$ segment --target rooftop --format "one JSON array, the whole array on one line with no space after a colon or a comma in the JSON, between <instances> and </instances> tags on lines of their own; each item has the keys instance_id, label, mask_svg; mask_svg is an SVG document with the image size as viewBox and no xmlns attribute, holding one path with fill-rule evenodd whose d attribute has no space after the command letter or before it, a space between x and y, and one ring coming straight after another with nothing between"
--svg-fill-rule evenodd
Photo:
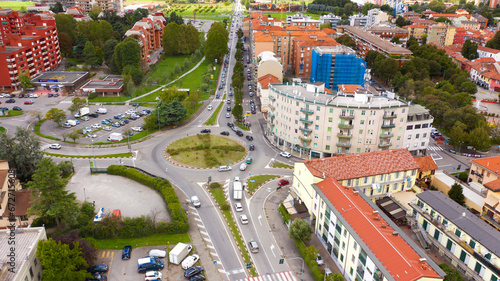
<instances>
[{"instance_id":1,"label":"rooftop","mask_svg":"<svg viewBox=\"0 0 500 281\"><path fill-rule=\"evenodd\" d=\"M478 46L477 50L478 49L480 51L487 52L491 53L496 54L500 52L500 50L494 49L488 47Z\"/></svg>"},{"instance_id":2,"label":"rooftop","mask_svg":"<svg viewBox=\"0 0 500 281\"><path fill-rule=\"evenodd\" d=\"M361 38L369 43L378 47L386 52L390 54L411 55L412 52L402 47L396 45L392 45L391 42L383 40L380 37L373 35L358 28L350 26L342 25L340 27L356 36Z\"/></svg>"},{"instance_id":3,"label":"rooftop","mask_svg":"<svg viewBox=\"0 0 500 281\"><path fill-rule=\"evenodd\" d=\"M32 82L39 83L74 83L80 79L88 75L88 72L69 72L57 71L49 72L51 71L47 72L43 72L35 76L31 79Z\"/></svg>"},{"instance_id":4,"label":"rooftop","mask_svg":"<svg viewBox=\"0 0 500 281\"><path fill-rule=\"evenodd\" d=\"M281 83L279 79L276 77L270 74L266 74L258 79L258 80L261 84L262 89L267 89L269 88L269 84L279 84Z\"/></svg>"},{"instance_id":5,"label":"rooftop","mask_svg":"<svg viewBox=\"0 0 500 281\"><path fill-rule=\"evenodd\" d=\"M427 261L420 261L424 257L415 251L401 235L394 235L399 229L392 228L390 223L378 214L374 215L375 209L361 196L352 188L346 189L333 179L329 178L312 186L318 193L322 193L324 198L331 203L337 212L337 216L341 216L353 230L350 234L357 235L376 258L374 261L386 278L390 275L395 280L400 281L410 281L431 278L442 278L439 274L431 268ZM381 220L374 220L375 215ZM382 268L376 263L381 263Z\"/></svg>"},{"instance_id":6,"label":"rooftop","mask_svg":"<svg viewBox=\"0 0 500 281\"><path fill-rule=\"evenodd\" d=\"M397 27L385 26L379 25L381 26L376 26L372 27L366 31L373 32L394 32L401 33L408 32L407 29Z\"/></svg>"},{"instance_id":7,"label":"rooftop","mask_svg":"<svg viewBox=\"0 0 500 281\"><path fill-rule=\"evenodd\" d=\"M500 178L489 182L485 184L483 184L485 187L495 192L500 191Z\"/></svg>"},{"instance_id":8,"label":"rooftop","mask_svg":"<svg viewBox=\"0 0 500 281\"><path fill-rule=\"evenodd\" d=\"M349 54L356 55L356 52L352 49L344 45L338 44L340 45L332 46L319 46L314 48L315 51L321 55L326 54Z\"/></svg>"},{"instance_id":9,"label":"rooftop","mask_svg":"<svg viewBox=\"0 0 500 281\"><path fill-rule=\"evenodd\" d=\"M415 160L419 166L419 172L424 171L426 171L437 170L438 168L436 164L431 156L425 156L423 157L416 157Z\"/></svg>"},{"instance_id":10,"label":"rooftop","mask_svg":"<svg viewBox=\"0 0 500 281\"><path fill-rule=\"evenodd\" d=\"M500 156L492 156L494 157L490 157L475 159L473 159L472 162L489 170L498 175L500 175L499 170L500 172Z\"/></svg>"},{"instance_id":11,"label":"rooftop","mask_svg":"<svg viewBox=\"0 0 500 281\"><path fill-rule=\"evenodd\" d=\"M500 232L496 230L464 207L458 204L440 191L426 191L417 195L417 197L427 204L443 216L450 222L456 225L460 229L472 237L472 238L497 256L500 256Z\"/></svg>"},{"instance_id":12,"label":"rooftop","mask_svg":"<svg viewBox=\"0 0 500 281\"><path fill-rule=\"evenodd\" d=\"M92 89L119 89L123 87L123 80L121 79L107 79L103 80L92 80L88 83L81 88Z\"/></svg>"},{"instance_id":13,"label":"rooftop","mask_svg":"<svg viewBox=\"0 0 500 281\"><path fill-rule=\"evenodd\" d=\"M316 177L321 177L332 178L339 181L349 179L353 179L389 173L400 172L409 170L418 169L419 165L411 154L407 149L398 149L394 150L387 150L372 152L325 158L304 161L304 163L311 173Z\"/></svg>"}]
</instances>

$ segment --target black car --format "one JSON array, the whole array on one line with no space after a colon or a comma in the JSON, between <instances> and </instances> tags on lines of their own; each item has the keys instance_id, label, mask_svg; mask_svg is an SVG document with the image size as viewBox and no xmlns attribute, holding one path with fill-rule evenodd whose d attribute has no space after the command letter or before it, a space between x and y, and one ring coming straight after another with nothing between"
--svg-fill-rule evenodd
<instances>
[{"instance_id":1,"label":"black car","mask_svg":"<svg viewBox=\"0 0 500 281\"><path fill-rule=\"evenodd\" d=\"M252 141L253 141L253 137L248 135L246 137L247 140Z\"/></svg>"},{"instance_id":2,"label":"black car","mask_svg":"<svg viewBox=\"0 0 500 281\"><path fill-rule=\"evenodd\" d=\"M130 121L127 119L123 119L125 120L121 120L126 124L128 124Z\"/></svg>"},{"instance_id":3,"label":"black car","mask_svg":"<svg viewBox=\"0 0 500 281\"><path fill-rule=\"evenodd\" d=\"M191 267L186 270L184 274L185 279L186 278L190 278L203 272L204 270L205 269L201 266L194 266L196 267Z\"/></svg>"},{"instance_id":4,"label":"black car","mask_svg":"<svg viewBox=\"0 0 500 281\"><path fill-rule=\"evenodd\" d=\"M119 124L122 126L126 125L125 121L123 120L121 120L120 122L119 120Z\"/></svg>"},{"instance_id":5,"label":"black car","mask_svg":"<svg viewBox=\"0 0 500 281\"><path fill-rule=\"evenodd\" d=\"M131 105L131 106L136 107L140 106L139 105L138 103L134 103L132 104Z\"/></svg>"},{"instance_id":6,"label":"black car","mask_svg":"<svg viewBox=\"0 0 500 281\"><path fill-rule=\"evenodd\" d=\"M202 128L201 133L211 133L211 130L209 129L203 129Z\"/></svg>"},{"instance_id":7,"label":"black car","mask_svg":"<svg viewBox=\"0 0 500 281\"><path fill-rule=\"evenodd\" d=\"M206 280L205 276L200 274L196 275L190 278L189 281L202 281Z\"/></svg>"},{"instance_id":8,"label":"black car","mask_svg":"<svg viewBox=\"0 0 500 281\"><path fill-rule=\"evenodd\" d=\"M99 116L98 113L90 113L88 116L90 117L97 118Z\"/></svg>"},{"instance_id":9,"label":"black car","mask_svg":"<svg viewBox=\"0 0 500 281\"><path fill-rule=\"evenodd\" d=\"M229 136L229 132L225 131L224 131L220 133L222 135Z\"/></svg>"},{"instance_id":10,"label":"black car","mask_svg":"<svg viewBox=\"0 0 500 281\"><path fill-rule=\"evenodd\" d=\"M254 145L250 145L249 148L250 151L254 151L255 150L255 146Z\"/></svg>"},{"instance_id":11,"label":"black car","mask_svg":"<svg viewBox=\"0 0 500 281\"><path fill-rule=\"evenodd\" d=\"M109 268L108 265L104 264L98 264L93 266L88 269L89 272L94 273L107 272Z\"/></svg>"},{"instance_id":12,"label":"black car","mask_svg":"<svg viewBox=\"0 0 500 281\"><path fill-rule=\"evenodd\" d=\"M237 129L236 134L241 137L243 136L243 133L239 130L238 131Z\"/></svg>"},{"instance_id":13,"label":"black car","mask_svg":"<svg viewBox=\"0 0 500 281\"><path fill-rule=\"evenodd\" d=\"M231 107L230 106L228 107L227 108L228 113L230 110L231 112Z\"/></svg>"},{"instance_id":14,"label":"black car","mask_svg":"<svg viewBox=\"0 0 500 281\"><path fill-rule=\"evenodd\" d=\"M7 99L9 100L5 101L5 103L15 103L15 99Z\"/></svg>"},{"instance_id":15,"label":"black car","mask_svg":"<svg viewBox=\"0 0 500 281\"><path fill-rule=\"evenodd\" d=\"M51 93L49 93L48 96L49 98L55 96Z\"/></svg>"},{"instance_id":16,"label":"black car","mask_svg":"<svg viewBox=\"0 0 500 281\"><path fill-rule=\"evenodd\" d=\"M60 94L56 93L55 92L54 97L59 97L59 95Z\"/></svg>"},{"instance_id":17,"label":"black car","mask_svg":"<svg viewBox=\"0 0 500 281\"><path fill-rule=\"evenodd\" d=\"M122 251L122 259L128 259L126 260L130 259L131 252L132 248L132 246L125 246Z\"/></svg>"},{"instance_id":18,"label":"black car","mask_svg":"<svg viewBox=\"0 0 500 281\"><path fill-rule=\"evenodd\" d=\"M231 128L235 126L232 122L228 122L227 125L228 127L232 127Z\"/></svg>"},{"instance_id":19,"label":"black car","mask_svg":"<svg viewBox=\"0 0 500 281\"><path fill-rule=\"evenodd\" d=\"M20 107L16 106L15 107L14 105L13 110L18 111L22 111L22 109Z\"/></svg>"},{"instance_id":20,"label":"black car","mask_svg":"<svg viewBox=\"0 0 500 281\"><path fill-rule=\"evenodd\" d=\"M24 94L19 94L18 96L19 98L23 98L24 96Z\"/></svg>"}]
</instances>

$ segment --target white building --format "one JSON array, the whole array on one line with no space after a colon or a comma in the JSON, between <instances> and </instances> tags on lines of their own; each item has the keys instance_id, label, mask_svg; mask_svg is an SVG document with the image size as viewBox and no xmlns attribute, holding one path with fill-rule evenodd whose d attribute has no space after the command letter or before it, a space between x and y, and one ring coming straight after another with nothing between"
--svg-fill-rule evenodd
<instances>
[{"instance_id":1,"label":"white building","mask_svg":"<svg viewBox=\"0 0 500 281\"><path fill-rule=\"evenodd\" d=\"M350 26L360 27L362 26L366 26L368 22L368 16L366 16L362 14L358 14L350 16L349 15Z\"/></svg>"},{"instance_id":2,"label":"white building","mask_svg":"<svg viewBox=\"0 0 500 281\"><path fill-rule=\"evenodd\" d=\"M320 16L320 20L321 24L329 23L331 24L331 28L335 29L339 22L342 20L340 16L337 16L331 13L329 14Z\"/></svg>"},{"instance_id":3,"label":"white building","mask_svg":"<svg viewBox=\"0 0 500 281\"><path fill-rule=\"evenodd\" d=\"M433 116L430 115L429 110L424 107L420 105L413 105L409 107L407 117L407 121L405 133L404 138L403 148L407 148L414 156L418 156L425 155L429 142L433 119Z\"/></svg>"},{"instance_id":4,"label":"white building","mask_svg":"<svg viewBox=\"0 0 500 281\"><path fill-rule=\"evenodd\" d=\"M494 58L496 62L500 61L500 50L498 50L486 47L480 46L479 45L477 50L478 52L479 58L490 57Z\"/></svg>"},{"instance_id":5,"label":"white building","mask_svg":"<svg viewBox=\"0 0 500 281\"><path fill-rule=\"evenodd\" d=\"M367 21L366 26L369 28L377 25L384 21L387 22L389 18L388 19L388 14L384 12L379 9L372 9L367 12Z\"/></svg>"},{"instance_id":6,"label":"white building","mask_svg":"<svg viewBox=\"0 0 500 281\"><path fill-rule=\"evenodd\" d=\"M296 26L304 26L302 27L309 26L314 26L318 28L320 27L321 21L312 19L310 16L301 14L302 13L298 13L295 15L288 15L287 18L287 25Z\"/></svg>"},{"instance_id":7,"label":"white building","mask_svg":"<svg viewBox=\"0 0 500 281\"><path fill-rule=\"evenodd\" d=\"M1 280L16 281L21 281L42 280L42 265L36 256L37 245L40 240L46 241L47 237L44 227L35 227L33 228L19 228L15 229L14 233L7 229L0 230L0 276ZM12 248L15 248L14 254L15 254L14 258L11 258ZM9 243L8 242L13 240L13 236L15 240L15 246ZM8 271L13 266L15 266L15 270Z\"/></svg>"}]
</instances>

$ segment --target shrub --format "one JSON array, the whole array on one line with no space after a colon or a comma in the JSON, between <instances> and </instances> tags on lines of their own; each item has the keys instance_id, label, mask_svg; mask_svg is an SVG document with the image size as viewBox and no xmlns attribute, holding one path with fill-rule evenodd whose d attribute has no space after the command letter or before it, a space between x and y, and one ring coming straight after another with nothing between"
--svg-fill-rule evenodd
<instances>
[{"instance_id":1,"label":"shrub","mask_svg":"<svg viewBox=\"0 0 500 281\"><path fill-rule=\"evenodd\" d=\"M230 207L228 203L225 203L221 205L221 209L224 211L226 211L230 210Z\"/></svg>"},{"instance_id":2,"label":"shrub","mask_svg":"<svg viewBox=\"0 0 500 281\"><path fill-rule=\"evenodd\" d=\"M223 187L222 186L221 184L217 182L212 182L214 183L211 183L209 187L212 189L219 188Z\"/></svg>"},{"instance_id":3,"label":"shrub","mask_svg":"<svg viewBox=\"0 0 500 281\"><path fill-rule=\"evenodd\" d=\"M97 94L94 92L88 94L88 99L91 100L97 98Z\"/></svg>"}]
</instances>

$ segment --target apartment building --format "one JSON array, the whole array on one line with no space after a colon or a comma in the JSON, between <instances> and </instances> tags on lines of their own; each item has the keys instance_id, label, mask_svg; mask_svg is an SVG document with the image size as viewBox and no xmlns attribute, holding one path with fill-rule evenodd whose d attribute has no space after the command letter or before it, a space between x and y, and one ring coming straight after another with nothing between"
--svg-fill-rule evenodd
<instances>
[{"instance_id":1,"label":"apartment building","mask_svg":"<svg viewBox=\"0 0 500 281\"><path fill-rule=\"evenodd\" d=\"M453 43L454 37L455 27L441 22L437 24L429 26L428 30L428 34L427 43L432 43L436 44L440 46L445 46L452 45Z\"/></svg>"},{"instance_id":2,"label":"apartment building","mask_svg":"<svg viewBox=\"0 0 500 281\"><path fill-rule=\"evenodd\" d=\"M428 109L420 105L415 104L409 107L406 122L406 128L404 138L403 147L407 148L413 156L421 156L426 154L426 150L429 144L430 135L433 121L433 117L430 113Z\"/></svg>"},{"instance_id":3,"label":"apartment building","mask_svg":"<svg viewBox=\"0 0 500 281\"><path fill-rule=\"evenodd\" d=\"M340 45L335 40L331 38L325 34L320 37L316 35L303 36L294 38L293 43L293 54L292 67L295 72L295 77L301 77L310 78L311 74L312 54L314 48L320 46L335 46Z\"/></svg>"},{"instance_id":4,"label":"apartment building","mask_svg":"<svg viewBox=\"0 0 500 281\"><path fill-rule=\"evenodd\" d=\"M400 40L402 42L406 42L409 37L409 30L407 29L402 28L383 25L377 25L379 26L374 26L366 30L369 32L381 38L389 41L393 39L393 38L397 36Z\"/></svg>"},{"instance_id":5,"label":"apartment building","mask_svg":"<svg viewBox=\"0 0 500 281\"><path fill-rule=\"evenodd\" d=\"M5 74L0 75L0 89L4 91L12 91L21 89L18 77L22 72L31 77L35 74L53 69L61 62L60 50L54 17L46 15L26 14L19 14L19 12L8 9L0 9L0 20L2 23L0 30L0 72Z\"/></svg>"},{"instance_id":6,"label":"apartment building","mask_svg":"<svg viewBox=\"0 0 500 281\"><path fill-rule=\"evenodd\" d=\"M311 83L320 82L325 83L325 87L331 90L338 90L338 85L343 84L364 86L366 67L366 63L363 59L358 57L355 51L350 48L343 45L339 45L332 47L317 47L313 49L311 65Z\"/></svg>"},{"instance_id":7,"label":"apartment building","mask_svg":"<svg viewBox=\"0 0 500 281\"><path fill-rule=\"evenodd\" d=\"M261 104L261 112L266 113L267 113L269 109L268 104L269 106L269 86L272 84L282 84L282 80L279 80L278 78L271 74L267 74L257 79L258 80L257 85L257 94L259 97Z\"/></svg>"},{"instance_id":8,"label":"apartment building","mask_svg":"<svg viewBox=\"0 0 500 281\"><path fill-rule=\"evenodd\" d=\"M408 37L413 37L419 42L421 42L422 38L422 36L427 34L428 27L423 25L415 24L411 24L404 27L408 29Z\"/></svg>"},{"instance_id":9,"label":"apartment building","mask_svg":"<svg viewBox=\"0 0 500 281\"><path fill-rule=\"evenodd\" d=\"M283 29L281 30L273 30L269 32L270 35L273 39L273 50L274 54L278 57L283 67L283 69L287 69L288 65L287 63L289 54L291 48L289 40L289 34Z\"/></svg>"},{"instance_id":10,"label":"apartment building","mask_svg":"<svg viewBox=\"0 0 500 281\"><path fill-rule=\"evenodd\" d=\"M494 59L496 61L500 61L500 50L490 48L481 46L478 46L477 50L479 55L479 58L485 58L490 57Z\"/></svg>"},{"instance_id":11,"label":"apartment building","mask_svg":"<svg viewBox=\"0 0 500 281\"><path fill-rule=\"evenodd\" d=\"M370 28L378 25L382 22L387 22L389 19L388 14L384 12L377 8L376 9L372 9L367 12L367 21L366 26Z\"/></svg>"},{"instance_id":12,"label":"apartment building","mask_svg":"<svg viewBox=\"0 0 500 281\"><path fill-rule=\"evenodd\" d=\"M368 16L366 16L362 14L354 14L356 15L349 16L349 22L350 26L357 27L362 27L367 26L368 20Z\"/></svg>"},{"instance_id":13,"label":"apartment building","mask_svg":"<svg viewBox=\"0 0 500 281\"><path fill-rule=\"evenodd\" d=\"M135 23L133 27L126 32L124 36L125 37L133 36L138 42L141 47L141 57L144 62L148 62L150 52L154 51L161 47L162 47L162 38L164 31L164 23L160 20L155 20L151 18L143 18L143 19Z\"/></svg>"},{"instance_id":14,"label":"apartment building","mask_svg":"<svg viewBox=\"0 0 500 281\"><path fill-rule=\"evenodd\" d=\"M46 232L44 227L35 227L33 228L19 228L15 230L15 236L11 232L11 230L0 230L0 276L2 276L2 280L17 281L42 280L42 264L36 256L38 242L47 240ZM8 255L12 253L13 245L9 244L8 241L12 241L12 237L16 237L15 238L15 270L11 270L10 258Z\"/></svg>"},{"instance_id":15,"label":"apartment building","mask_svg":"<svg viewBox=\"0 0 500 281\"><path fill-rule=\"evenodd\" d=\"M317 28L319 28L322 21L313 19L310 16L301 14L302 13L298 13L295 15L287 16L287 25L303 27L309 26L313 26Z\"/></svg>"},{"instance_id":16,"label":"apartment building","mask_svg":"<svg viewBox=\"0 0 500 281\"><path fill-rule=\"evenodd\" d=\"M337 16L331 13L327 15L321 15L320 17L320 21L322 24L327 23L331 24L331 28L335 29L339 22L342 20L340 16Z\"/></svg>"},{"instance_id":17,"label":"apartment building","mask_svg":"<svg viewBox=\"0 0 500 281\"><path fill-rule=\"evenodd\" d=\"M407 114L409 105L404 101L397 99L393 93L373 94L362 88L356 90L353 95L345 95L340 91L327 94L323 83L318 82L313 84L291 85L270 85L269 90L269 104L267 136L284 150L295 150L301 155L317 158L329 157L338 154L348 154L402 148Z\"/></svg>"},{"instance_id":18,"label":"apartment building","mask_svg":"<svg viewBox=\"0 0 500 281\"><path fill-rule=\"evenodd\" d=\"M465 20L467 21L461 21L460 26L467 30L477 30L477 31L481 29L481 25L483 25L479 22L470 20Z\"/></svg>"},{"instance_id":19,"label":"apartment building","mask_svg":"<svg viewBox=\"0 0 500 281\"><path fill-rule=\"evenodd\" d=\"M356 45L356 50L360 56L365 57L367 52L371 50L377 51L387 56L390 56L394 58L399 61L401 66L405 61L410 59L412 52L404 48L390 42L383 40L379 37L364 31L360 29L355 27L342 25L343 26L338 26L337 31L339 33L343 33L348 35L355 41Z\"/></svg>"},{"instance_id":20,"label":"apartment building","mask_svg":"<svg viewBox=\"0 0 500 281\"><path fill-rule=\"evenodd\" d=\"M457 27L455 30L455 36L454 34L453 44L462 44L464 43L465 29L462 27Z\"/></svg>"},{"instance_id":21,"label":"apartment building","mask_svg":"<svg viewBox=\"0 0 500 281\"><path fill-rule=\"evenodd\" d=\"M113 11L117 11L115 12L119 13L123 12L123 0L71 0L71 1L66 3L62 3L64 7L68 8L72 6L77 6L81 8L87 14L89 13L93 5L97 5L99 6L104 10ZM74 4L68 6L72 1L73 3Z\"/></svg>"},{"instance_id":22,"label":"apartment building","mask_svg":"<svg viewBox=\"0 0 500 281\"><path fill-rule=\"evenodd\" d=\"M412 216L433 246L438 249L442 256L470 280L499 280L500 276L500 232L489 225L464 207L458 204L440 191L426 191L417 195L417 199L410 203L412 210Z\"/></svg>"},{"instance_id":23,"label":"apartment building","mask_svg":"<svg viewBox=\"0 0 500 281\"><path fill-rule=\"evenodd\" d=\"M389 280L414 281L412 280L429 281L443 280L445 273L414 242L399 229L393 221L389 218L373 203L355 188L343 186L333 178L328 178L312 186L314 197L314 207L313 211L316 218L314 225L314 231L323 245L343 274L346 280L374 280L378 281Z\"/></svg>"}]
</instances>

